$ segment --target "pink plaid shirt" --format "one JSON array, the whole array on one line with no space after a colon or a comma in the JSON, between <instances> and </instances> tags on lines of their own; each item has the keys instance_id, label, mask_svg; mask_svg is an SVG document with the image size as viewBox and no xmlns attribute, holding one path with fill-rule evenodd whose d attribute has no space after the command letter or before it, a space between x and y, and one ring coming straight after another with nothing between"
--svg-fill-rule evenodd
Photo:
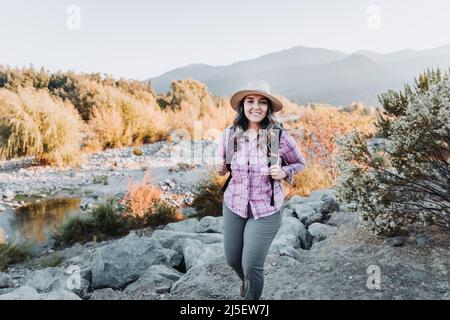
<instances>
[{"instance_id":1,"label":"pink plaid shirt","mask_svg":"<svg viewBox=\"0 0 450 320\"><path fill-rule=\"evenodd\" d=\"M261 161L261 159L268 159L261 149L257 147L256 138L253 142L243 136L238 141L239 146L233 156L231 163L232 177L224 194L224 202L232 211L242 217L247 218L248 216L247 207L250 205L255 220L275 213L280 210L284 200L284 190L280 180L274 180L274 206L270 205L272 191L270 182L269 169L267 162ZM279 147L279 155L289 164L281 167L287 174L285 180L292 185L294 175L304 169L306 164L305 158L300 151L295 140L283 129L281 136ZM217 157L226 163L226 151L229 132L229 127L222 134L219 145Z\"/></svg>"}]
</instances>

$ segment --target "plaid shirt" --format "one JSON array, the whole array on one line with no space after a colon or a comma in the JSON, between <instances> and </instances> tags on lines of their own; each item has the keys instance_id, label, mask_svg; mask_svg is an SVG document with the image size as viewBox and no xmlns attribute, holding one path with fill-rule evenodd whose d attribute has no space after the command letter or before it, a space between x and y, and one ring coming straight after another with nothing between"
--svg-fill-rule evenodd
<instances>
[{"instance_id":1,"label":"plaid shirt","mask_svg":"<svg viewBox=\"0 0 450 320\"><path fill-rule=\"evenodd\" d=\"M274 180L274 206L269 205L272 193L269 172L269 167L266 161L268 156L259 148L257 148L257 141L251 141L245 136L241 136L237 141L239 146L233 156L231 163L232 177L224 194L224 202L231 210L240 216L246 218L248 217L247 207L249 203L255 220L275 213L280 210L284 199L284 191L280 180ZM284 129L282 131L279 147L279 154L285 161L287 165L281 167L287 174L285 180L292 185L294 175L305 168L306 162L295 141ZM229 136L229 129L227 128L222 134L220 139L217 157L222 163L226 163L226 153L227 143Z\"/></svg>"}]
</instances>

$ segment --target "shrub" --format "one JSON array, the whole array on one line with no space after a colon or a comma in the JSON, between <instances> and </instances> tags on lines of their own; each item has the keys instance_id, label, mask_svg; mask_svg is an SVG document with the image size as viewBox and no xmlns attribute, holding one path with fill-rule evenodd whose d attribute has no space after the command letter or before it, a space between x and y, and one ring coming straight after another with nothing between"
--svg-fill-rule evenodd
<instances>
[{"instance_id":1,"label":"shrub","mask_svg":"<svg viewBox=\"0 0 450 320\"><path fill-rule=\"evenodd\" d=\"M138 182L130 181L128 191L123 200L124 203L127 208L127 216L129 216L136 220L140 220L142 224L145 224L146 215L152 211L152 207L160 200L162 194L161 190L156 187L149 185L149 175L145 174L142 182Z\"/></svg>"},{"instance_id":2,"label":"shrub","mask_svg":"<svg viewBox=\"0 0 450 320\"><path fill-rule=\"evenodd\" d=\"M58 99L52 98L46 90L35 91L30 89L19 89L17 93L0 88L0 158L8 159L23 156L34 156L43 163L62 165L72 165L81 163L80 151L82 123L78 114L70 103L64 103Z\"/></svg>"},{"instance_id":3,"label":"shrub","mask_svg":"<svg viewBox=\"0 0 450 320\"><path fill-rule=\"evenodd\" d=\"M77 215L69 217L58 229L52 236L57 242L67 244L96 240L104 240L108 238L124 235L128 232L126 220L119 214L111 202L106 202L95 208L90 214L84 215Z\"/></svg>"},{"instance_id":4,"label":"shrub","mask_svg":"<svg viewBox=\"0 0 450 320\"><path fill-rule=\"evenodd\" d=\"M448 182L450 178L449 162L450 122L450 83L448 71L442 75L440 71L429 70L417 78L413 88L407 85L402 92L389 91L378 97L384 109L378 113L376 126L378 130L376 135L353 132L339 139L339 143L342 148L338 161L342 174L336 187L336 194L344 201L357 203L355 208L367 222L366 226L377 233L390 235L407 232L412 223L417 222L424 227L435 224L449 229L450 197L448 191ZM384 141L385 147L379 143L375 144L376 139Z\"/></svg>"},{"instance_id":5,"label":"shrub","mask_svg":"<svg viewBox=\"0 0 450 320\"><path fill-rule=\"evenodd\" d=\"M333 184L333 180L331 174L327 168L323 168L320 164L317 163L307 164L306 168L299 173L295 175L293 181L292 186L287 184L286 191L286 197L296 194L303 196L309 196L312 192L317 190L329 188Z\"/></svg>"},{"instance_id":6,"label":"shrub","mask_svg":"<svg viewBox=\"0 0 450 320\"><path fill-rule=\"evenodd\" d=\"M118 147L146 142L152 142L162 139L166 134L166 120L164 115L154 100L154 99L149 102L139 100L113 87L102 87L103 98L92 110L92 114L89 121L89 126L94 138L87 142L88 146L100 144L104 148Z\"/></svg>"},{"instance_id":7,"label":"shrub","mask_svg":"<svg viewBox=\"0 0 450 320\"><path fill-rule=\"evenodd\" d=\"M107 202L101 204L92 211L92 215L95 227L100 236L100 238L114 236L118 236L122 235L126 233L126 225L125 221L122 216L118 214L115 208L111 203Z\"/></svg>"},{"instance_id":8,"label":"shrub","mask_svg":"<svg viewBox=\"0 0 450 320\"><path fill-rule=\"evenodd\" d=\"M227 178L228 175L220 176L213 172L211 172L210 179L203 180L199 185L194 195L194 199L192 203L197 212L195 216L200 218L208 215L213 216L222 216L223 193L221 190Z\"/></svg>"},{"instance_id":9,"label":"shrub","mask_svg":"<svg viewBox=\"0 0 450 320\"><path fill-rule=\"evenodd\" d=\"M178 211L176 207L172 206L167 203L162 201L158 201L152 210L147 213L146 218L145 225L147 226L156 227L160 225L164 225L172 222L176 222L183 219L182 214Z\"/></svg>"},{"instance_id":10,"label":"shrub","mask_svg":"<svg viewBox=\"0 0 450 320\"><path fill-rule=\"evenodd\" d=\"M93 238L97 233L95 223L91 215L73 215L68 218L58 229L52 236L58 243L70 244L78 242L83 242L93 240Z\"/></svg>"},{"instance_id":11,"label":"shrub","mask_svg":"<svg viewBox=\"0 0 450 320\"><path fill-rule=\"evenodd\" d=\"M0 271L5 270L9 265L27 260L30 257L32 249L31 245L27 243L11 244L13 243L0 243Z\"/></svg>"}]
</instances>

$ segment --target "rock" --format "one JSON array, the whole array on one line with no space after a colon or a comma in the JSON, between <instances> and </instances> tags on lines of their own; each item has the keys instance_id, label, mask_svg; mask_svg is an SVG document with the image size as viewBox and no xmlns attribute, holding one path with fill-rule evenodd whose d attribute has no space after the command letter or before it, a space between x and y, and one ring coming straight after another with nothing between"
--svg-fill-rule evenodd
<instances>
[{"instance_id":1,"label":"rock","mask_svg":"<svg viewBox=\"0 0 450 320\"><path fill-rule=\"evenodd\" d=\"M310 242L312 238L309 234L304 225L297 219L293 217L284 217L281 224L280 228L271 245L269 249L269 253L278 255L283 256L289 256L294 258L298 258L300 248L309 248Z\"/></svg>"},{"instance_id":2,"label":"rock","mask_svg":"<svg viewBox=\"0 0 450 320\"><path fill-rule=\"evenodd\" d=\"M166 178L163 182L170 188L173 189L177 186L176 185L173 180L167 178L167 180Z\"/></svg>"},{"instance_id":3,"label":"rock","mask_svg":"<svg viewBox=\"0 0 450 320\"><path fill-rule=\"evenodd\" d=\"M95 289L108 287L116 289L120 289L139 278L152 264L165 264L173 266L176 255L176 251L169 249L163 248L155 238L150 238L145 236L139 237L136 234L132 233L126 237L99 248L95 251L92 263L92 284Z\"/></svg>"},{"instance_id":4,"label":"rock","mask_svg":"<svg viewBox=\"0 0 450 320\"><path fill-rule=\"evenodd\" d=\"M287 203L290 204L297 204L306 203L304 202L308 201L308 197L304 197L297 195L293 195L288 201Z\"/></svg>"},{"instance_id":5,"label":"rock","mask_svg":"<svg viewBox=\"0 0 450 320\"><path fill-rule=\"evenodd\" d=\"M422 247L431 245L431 239L427 236L429 235L424 234L420 234L416 236L416 242L417 246Z\"/></svg>"},{"instance_id":6,"label":"rock","mask_svg":"<svg viewBox=\"0 0 450 320\"><path fill-rule=\"evenodd\" d=\"M110 288L105 288L103 289L95 290L92 294L90 298L90 300L121 300L126 296L123 292L118 290L114 290Z\"/></svg>"},{"instance_id":7,"label":"rock","mask_svg":"<svg viewBox=\"0 0 450 320\"><path fill-rule=\"evenodd\" d=\"M56 290L58 291L53 291L48 293L40 294L37 296L36 300L81 300L81 298L72 292L71 291L63 290Z\"/></svg>"},{"instance_id":8,"label":"rock","mask_svg":"<svg viewBox=\"0 0 450 320\"><path fill-rule=\"evenodd\" d=\"M165 226L164 230L174 231L185 232L189 232L194 233L199 222L196 218L189 218L184 220L177 222L170 223Z\"/></svg>"},{"instance_id":9,"label":"rock","mask_svg":"<svg viewBox=\"0 0 450 320\"><path fill-rule=\"evenodd\" d=\"M296 216L293 209L291 208L284 208L283 210L282 208L283 216L284 217L296 217Z\"/></svg>"},{"instance_id":10,"label":"rock","mask_svg":"<svg viewBox=\"0 0 450 320\"><path fill-rule=\"evenodd\" d=\"M6 294L0 295L0 300L81 300L78 296L72 292L65 290L59 290L46 293L39 294L34 288L26 286L21 286L21 287L13 291Z\"/></svg>"},{"instance_id":11,"label":"rock","mask_svg":"<svg viewBox=\"0 0 450 320\"><path fill-rule=\"evenodd\" d=\"M80 276L79 282L75 277L78 276L74 273L70 274L59 268L53 267L43 269L34 271L26 277L24 285L31 287L35 289L40 293L47 293L53 291L61 290L66 291L71 291L80 296L84 296L88 292L89 286L89 282Z\"/></svg>"},{"instance_id":12,"label":"rock","mask_svg":"<svg viewBox=\"0 0 450 320\"><path fill-rule=\"evenodd\" d=\"M323 190L318 190L311 193L309 197L309 201L316 201L320 200L323 201L327 199L328 198L335 198L335 193L333 189L321 189Z\"/></svg>"},{"instance_id":13,"label":"rock","mask_svg":"<svg viewBox=\"0 0 450 320\"><path fill-rule=\"evenodd\" d=\"M320 222L323 218L323 217L322 213L318 212L317 212L310 216L308 217L305 222L305 226L307 227L313 223L318 222Z\"/></svg>"},{"instance_id":14,"label":"rock","mask_svg":"<svg viewBox=\"0 0 450 320\"><path fill-rule=\"evenodd\" d=\"M315 243L321 241L325 239L331 234L335 232L335 227L328 225L316 222L311 224L308 229L309 233L313 236L313 243Z\"/></svg>"},{"instance_id":15,"label":"rock","mask_svg":"<svg viewBox=\"0 0 450 320\"><path fill-rule=\"evenodd\" d=\"M80 209L82 209L84 211L90 208L92 208L95 202L95 199L91 198L86 198L88 199L82 199L81 203L80 204Z\"/></svg>"},{"instance_id":16,"label":"rock","mask_svg":"<svg viewBox=\"0 0 450 320\"><path fill-rule=\"evenodd\" d=\"M337 211L332 213L326 223L327 224L334 226L340 226L345 224L357 222L357 217L355 213L351 213L343 211Z\"/></svg>"},{"instance_id":17,"label":"rock","mask_svg":"<svg viewBox=\"0 0 450 320\"><path fill-rule=\"evenodd\" d=\"M10 276L4 273L0 272L0 288L7 288L13 286L14 284Z\"/></svg>"},{"instance_id":18,"label":"rock","mask_svg":"<svg viewBox=\"0 0 450 320\"><path fill-rule=\"evenodd\" d=\"M206 216L201 219L196 227L195 233L223 233L223 216L217 217L210 216Z\"/></svg>"},{"instance_id":19,"label":"rock","mask_svg":"<svg viewBox=\"0 0 450 320\"><path fill-rule=\"evenodd\" d=\"M221 300L242 299L239 295L239 278L231 267L225 263L221 262L210 265L203 265L189 269L188 272L175 283L173 285L170 291L171 299L186 300L184 299L195 300Z\"/></svg>"},{"instance_id":20,"label":"rock","mask_svg":"<svg viewBox=\"0 0 450 320\"><path fill-rule=\"evenodd\" d=\"M317 213L317 211L311 207L307 205L303 205L302 208L301 212L297 210L296 213L298 220L300 220L301 223L305 224L307 219L313 216Z\"/></svg>"},{"instance_id":21,"label":"rock","mask_svg":"<svg viewBox=\"0 0 450 320\"><path fill-rule=\"evenodd\" d=\"M397 236L393 237L390 237L384 240L384 244L394 247L399 247L403 246L406 242L407 238L403 236Z\"/></svg>"},{"instance_id":22,"label":"rock","mask_svg":"<svg viewBox=\"0 0 450 320\"><path fill-rule=\"evenodd\" d=\"M0 300L31 300L35 299L38 295L38 292L33 288L26 286L22 286L17 289L11 292L6 294L0 295Z\"/></svg>"},{"instance_id":23,"label":"rock","mask_svg":"<svg viewBox=\"0 0 450 320\"><path fill-rule=\"evenodd\" d=\"M305 223L308 218L314 215L317 211L308 204L292 204L294 205L290 205L290 206L299 220L303 223Z\"/></svg>"},{"instance_id":24,"label":"rock","mask_svg":"<svg viewBox=\"0 0 450 320\"><path fill-rule=\"evenodd\" d=\"M124 293L129 294L133 294L139 292L154 292L159 293L166 290L166 288L168 292L173 285L184 274L176 270L165 265L151 265L139 279L131 284L126 288L125 287Z\"/></svg>"},{"instance_id":25,"label":"rock","mask_svg":"<svg viewBox=\"0 0 450 320\"><path fill-rule=\"evenodd\" d=\"M11 200L15 197L15 193L11 190L6 190L3 194L3 198L6 198L6 200Z\"/></svg>"},{"instance_id":26,"label":"rock","mask_svg":"<svg viewBox=\"0 0 450 320\"><path fill-rule=\"evenodd\" d=\"M183 244L186 239L194 239L199 241L205 244L218 243L223 242L223 235L216 233L190 233L174 231L164 230L155 230L152 235L152 238L156 239L164 248L168 248L172 249L176 251L180 254L183 254Z\"/></svg>"},{"instance_id":27,"label":"rock","mask_svg":"<svg viewBox=\"0 0 450 320\"><path fill-rule=\"evenodd\" d=\"M339 205L335 200L334 198L326 198L321 208L321 212L324 214L329 214L335 211L339 211Z\"/></svg>"},{"instance_id":28,"label":"rock","mask_svg":"<svg viewBox=\"0 0 450 320\"><path fill-rule=\"evenodd\" d=\"M209 264L214 263L221 260L225 263L224 251L223 247L223 243L203 244L201 241L193 239L186 239L183 243L183 253L186 270L188 270L193 267L197 267L201 265Z\"/></svg>"},{"instance_id":29,"label":"rock","mask_svg":"<svg viewBox=\"0 0 450 320\"><path fill-rule=\"evenodd\" d=\"M6 210L6 208L4 206L0 205L0 212L2 212Z\"/></svg>"}]
</instances>

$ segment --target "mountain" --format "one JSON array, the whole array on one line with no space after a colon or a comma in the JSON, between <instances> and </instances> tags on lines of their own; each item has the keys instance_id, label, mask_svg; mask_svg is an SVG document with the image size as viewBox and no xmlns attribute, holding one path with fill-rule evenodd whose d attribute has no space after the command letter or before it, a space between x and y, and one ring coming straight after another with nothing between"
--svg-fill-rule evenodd
<instances>
[{"instance_id":1,"label":"mountain","mask_svg":"<svg viewBox=\"0 0 450 320\"><path fill-rule=\"evenodd\" d=\"M191 78L198 80L206 84L211 92L216 95L229 95L244 86L247 81L253 78L263 78L271 84L272 91L300 103L314 102L347 105L354 101L361 101L367 104L379 105L377 95L389 89L399 90L406 83L412 83L414 78L425 69L438 66L445 69L450 67L450 44L436 48L421 50L403 50L385 54L362 50L349 54L343 52L319 48L314 48L299 46L277 52L267 54L254 59L246 60L223 66L212 66L204 64L192 64L169 71L157 77L149 79L157 92L164 92L170 89L170 84L173 80Z\"/></svg>"}]
</instances>

